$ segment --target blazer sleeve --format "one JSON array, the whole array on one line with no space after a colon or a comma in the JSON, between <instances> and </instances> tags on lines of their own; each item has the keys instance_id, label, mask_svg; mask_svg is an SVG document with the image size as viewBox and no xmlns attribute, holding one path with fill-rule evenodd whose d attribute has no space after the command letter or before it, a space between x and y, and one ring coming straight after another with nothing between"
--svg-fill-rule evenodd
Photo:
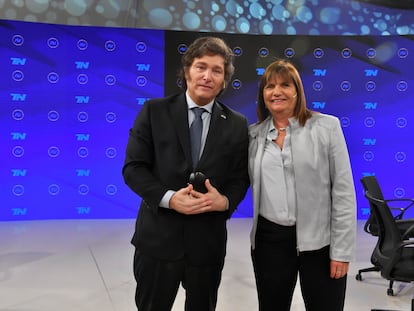
<instances>
[{"instance_id":1,"label":"blazer sleeve","mask_svg":"<svg viewBox=\"0 0 414 311\"><path fill-rule=\"evenodd\" d=\"M332 208L331 231L331 258L343 261L352 261L354 253L356 234L356 204L355 191L350 160L344 135L341 128L339 121L335 119L335 125L330 132L331 136L331 143L329 155L329 159L332 183Z\"/></svg>"},{"instance_id":2,"label":"blazer sleeve","mask_svg":"<svg viewBox=\"0 0 414 311\"><path fill-rule=\"evenodd\" d=\"M163 196L168 190L153 173L154 159L154 141L152 135L150 109L151 102L147 101L143 106L136 118L132 128L130 129L125 158L122 174L125 182L130 188L134 192L144 199L149 206L153 207L157 207Z\"/></svg>"},{"instance_id":3,"label":"blazer sleeve","mask_svg":"<svg viewBox=\"0 0 414 311\"><path fill-rule=\"evenodd\" d=\"M242 115L236 114L237 122L234 123L236 128L233 132L233 138L235 142L231 164L228 168L228 178L221 192L229 199L229 213L228 217L231 217L232 213L236 210L238 205L244 198L250 183L248 172L248 147L249 143L248 132L248 126L246 118Z\"/></svg>"}]
</instances>

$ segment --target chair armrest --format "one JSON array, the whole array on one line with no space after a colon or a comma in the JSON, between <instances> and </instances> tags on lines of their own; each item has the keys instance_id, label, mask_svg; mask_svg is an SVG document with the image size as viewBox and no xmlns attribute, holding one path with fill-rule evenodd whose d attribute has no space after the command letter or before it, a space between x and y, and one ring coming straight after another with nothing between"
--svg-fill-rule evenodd
<instances>
[{"instance_id":1,"label":"chair armrest","mask_svg":"<svg viewBox=\"0 0 414 311\"><path fill-rule=\"evenodd\" d=\"M414 198L395 198L393 199L384 199L384 201L388 203L389 202L405 202L408 204L405 206L400 208L406 210L412 206L414 205Z\"/></svg>"},{"instance_id":2,"label":"chair armrest","mask_svg":"<svg viewBox=\"0 0 414 311\"><path fill-rule=\"evenodd\" d=\"M393 207L389 206L390 210L399 211L399 213L395 216L393 217L396 219L402 219L402 216L403 218L405 212L414 205L414 199L412 198L397 198L393 199L385 199L383 200L387 203L391 202L404 202L408 203L404 206L402 207Z\"/></svg>"}]
</instances>

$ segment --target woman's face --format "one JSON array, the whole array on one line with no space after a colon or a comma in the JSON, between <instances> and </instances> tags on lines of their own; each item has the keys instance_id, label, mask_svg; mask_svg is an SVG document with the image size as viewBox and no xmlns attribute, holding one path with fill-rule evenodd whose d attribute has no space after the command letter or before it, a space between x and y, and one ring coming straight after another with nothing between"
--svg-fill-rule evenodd
<instances>
[{"instance_id":1,"label":"woman's face","mask_svg":"<svg viewBox=\"0 0 414 311\"><path fill-rule=\"evenodd\" d=\"M272 116L278 115L282 115L289 118L294 115L294 111L297 101L297 93L296 88L292 80L289 80L278 74L273 74L263 89L263 97L266 107L269 111Z\"/></svg>"}]
</instances>

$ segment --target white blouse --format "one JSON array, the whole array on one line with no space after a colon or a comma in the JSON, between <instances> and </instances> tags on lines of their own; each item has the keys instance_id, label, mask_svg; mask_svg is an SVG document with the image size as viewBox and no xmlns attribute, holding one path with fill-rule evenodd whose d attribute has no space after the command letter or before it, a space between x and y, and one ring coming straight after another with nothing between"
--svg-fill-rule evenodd
<instances>
[{"instance_id":1,"label":"white blouse","mask_svg":"<svg viewBox=\"0 0 414 311\"><path fill-rule=\"evenodd\" d=\"M296 221L296 206L295 185L292 158L291 137L290 133L291 129L288 125L286 129L286 134L283 145L283 150L273 141L277 138L278 132L271 121L266 141L261 167L261 186L259 214L267 219L280 225L289 226L295 225Z\"/></svg>"}]
</instances>

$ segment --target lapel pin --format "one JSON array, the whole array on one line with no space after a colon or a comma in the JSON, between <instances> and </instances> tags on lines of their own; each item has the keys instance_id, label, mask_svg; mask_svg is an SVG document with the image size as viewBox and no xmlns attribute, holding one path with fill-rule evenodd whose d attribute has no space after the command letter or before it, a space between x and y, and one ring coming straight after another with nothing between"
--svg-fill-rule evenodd
<instances>
[{"instance_id":1,"label":"lapel pin","mask_svg":"<svg viewBox=\"0 0 414 311\"><path fill-rule=\"evenodd\" d=\"M226 116L223 114L221 114L221 117L224 119L226 119Z\"/></svg>"}]
</instances>

